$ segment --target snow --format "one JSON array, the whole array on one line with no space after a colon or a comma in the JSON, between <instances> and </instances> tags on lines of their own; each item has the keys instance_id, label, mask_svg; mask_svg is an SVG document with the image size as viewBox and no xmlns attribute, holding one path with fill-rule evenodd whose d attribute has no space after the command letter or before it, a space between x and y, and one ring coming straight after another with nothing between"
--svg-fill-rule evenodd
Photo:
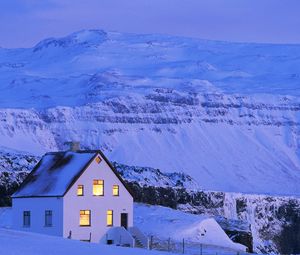
<instances>
[{"instance_id":1,"label":"snow","mask_svg":"<svg viewBox=\"0 0 300 255\"><path fill-rule=\"evenodd\" d=\"M116 33L92 30L78 32L62 38L44 40L32 49L0 49L0 145L40 155L48 151L63 150L64 141L80 141L83 147L89 149L102 149L111 160L129 165L146 166L170 172L185 172L194 178L203 189L236 192L288 195L300 195L300 159L298 134L300 125L299 77L300 45L251 44L219 42L161 35L144 35Z\"/></svg>"},{"instance_id":2,"label":"snow","mask_svg":"<svg viewBox=\"0 0 300 255\"><path fill-rule=\"evenodd\" d=\"M13 255L19 254L26 255L66 255L64 254L80 255L84 254L95 255L103 254L110 255L138 255L142 254L149 255L166 255L166 252L150 251L134 248L124 248L120 247L97 244L93 244L74 240L70 240L57 237L43 235L39 234L9 230L0 228L0 254Z\"/></svg>"},{"instance_id":3,"label":"snow","mask_svg":"<svg viewBox=\"0 0 300 255\"><path fill-rule=\"evenodd\" d=\"M0 228L11 228L12 224L12 211L11 207L0 207Z\"/></svg>"},{"instance_id":4,"label":"snow","mask_svg":"<svg viewBox=\"0 0 300 255\"><path fill-rule=\"evenodd\" d=\"M147 167L129 166L115 162L113 164L120 174L122 178L129 182L137 182L141 187L144 186L160 187L169 188L184 188L188 190L199 190L199 186L195 180L190 176L184 173L175 172L173 173L164 173L157 169Z\"/></svg>"},{"instance_id":5,"label":"snow","mask_svg":"<svg viewBox=\"0 0 300 255\"><path fill-rule=\"evenodd\" d=\"M183 91L206 92L209 86L209 92L217 92L244 94L252 94L299 95L299 76L297 66L299 65L300 45L292 45L226 43L222 42L158 35L147 35L112 33L100 30L83 30L62 38L51 38L40 42L33 49L0 49L0 86L2 99L0 105L4 108L19 108L28 107L41 108L59 106L75 106L100 101L105 98L135 93L144 94L155 88L165 87Z\"/></svg>"},{"instance_id":6,"label":"snow","mask_svg":"<svg viewBox=\"0 0 300 255\"><path fill-rule=\"evenodd\" d=\"M152 235L163 240L170 238L176 242L181 242L183 238L188 242L199 243L206 245L206 251L222 251L228 253L228 252L245 251L245 246L232 242L214 219L209 217L190 214L160 206L153 206L135 203L134 208L134 224L143 232L149 236ZM0 248L1 246L1 242L5 243L3 237L11 238L6 236L15 235L14 242L9 242L9 247L13 247L18 244L19 250L27 241L31 243L30 236L34 237L36 234L30 234L28 235L22 232L10 231L5 232L3 228L10 228L12 221L11 208L0 208ZM49 243L58 241L59 239L48 237L46 237L42 236L36 236L44 241ZM60 241L62 245L66 245L66 249L70 246L74 244ZM37 246L37 251L40 246L36 243L32 243L32 246ZM53 252L60 252L59 247L58 250L53 250ZM34 247L28 247L32 250ZM20 237L24 236L23 239Z\"/></svg>"},{"instance_id":7,"label":"snow","mask_svg":"<svg viewBox=\"0 0 300 255\"><path fill-rule=\"evenodd\" d=\"M68 151L66 152L60 152L48 153L43 156L41 160L30 174L25 180L20 189L16 191L13 195L13 197L36 196L63 196L69 186L72 182L90 161L96 156L96 152L78 152Z\"/></svg>"},{"instance_id":8,"label":"snow","mask_svg":"<svg viewBox=\"0 0 300 255\"><path fill-rule=\"evenodd\" d=\"M151 235L164 239L172 238L170 239L180 242L184 239L187 241L201 243L203 244L229 248L236 250L245 251L246 247L240 244L234 243L230 239L215 220L215 219L204 216L190 214L169 208L160 206L155 206L140 204L135 204L134 210L135 214L134 223L137 226L149 235Z\"/></svg>"}]
</instances>

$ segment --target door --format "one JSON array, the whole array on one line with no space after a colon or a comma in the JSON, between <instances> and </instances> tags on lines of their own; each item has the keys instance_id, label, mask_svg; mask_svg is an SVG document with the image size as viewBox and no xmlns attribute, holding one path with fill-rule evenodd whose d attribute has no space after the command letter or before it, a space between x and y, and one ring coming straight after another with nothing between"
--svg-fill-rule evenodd
<instances>
[{"instance_id":1,"label":"door","mask_svg":"<svg viewBox=\"0 0 300 255\"><path fill-rule=\"evenodd\" d=\"M128 226L128 214L126 213L121 213L121 226L125 228L126 230Z\"/></svg>"}]
</instances>

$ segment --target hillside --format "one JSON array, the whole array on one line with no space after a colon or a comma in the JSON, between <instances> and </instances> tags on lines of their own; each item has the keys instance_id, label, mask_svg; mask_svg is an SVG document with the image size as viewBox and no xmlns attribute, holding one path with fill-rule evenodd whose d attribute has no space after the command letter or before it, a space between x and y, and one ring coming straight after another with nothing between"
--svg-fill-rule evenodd
<instances>
[{"instance_id":1,"label":"hillside","mask_svg":"<svg viewBox=\"0 0 300 255\"><path fill-rule=\"evenodd\" d=\"M179 171L192 175L203 189L237 192L295 195L300 194L299 120L300 102L298 97L300 80L298 67L300 63L300 45L251 44L231 43L158 35L123 34L98 30L85 30L60 38L52 38L42 41L32 48L24 49L0 49L0 136L1 146L40 155L46 151L65 149L64 142L74 140L80 141L83 148L101 148L111 160L130 165L136 165L163 169L170 172Z\"/></svg>"}]
</instances>

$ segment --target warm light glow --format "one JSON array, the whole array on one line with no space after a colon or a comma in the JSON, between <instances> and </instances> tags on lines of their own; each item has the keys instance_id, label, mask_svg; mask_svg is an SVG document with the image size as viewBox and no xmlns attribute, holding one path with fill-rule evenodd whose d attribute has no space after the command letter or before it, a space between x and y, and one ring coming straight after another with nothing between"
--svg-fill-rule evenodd
<instances>
[{"instance_id":1,"label":"warm light glow","mask_svg":"<svg viewBox=\"0 0 300 255\"><path fill-rule=\"evenodd\" d=\"M111 210L107 210L107 226L113 226L113 211Z\"/></svg>"},{"instance_id":2,"label":"warm light glow","mask_svg":"<svg viewBox=\"0 0 300 255\"><path fill-rule=\"evenodd\" d=\"M82 185L78 185L77 192L77 196L83 196L84 192L84 186Z\"/></svg>"},{"instance_id":3,"label":"warm light glow","mask_svg":"<svg viewBox=\"0 0 300 255\"><path fill-rule=\"evenodd\" d=\"M104 194L104 181L102 180L94 180L93 183L93 195L98 196L103 196Z\"/></svg>"},{"instance_id":4,"label":"warm light glow","mask_svg":"<svg viewBox=\"0 0 300 255\"><path fill-rule=\"evenodd\" d=\"M98 164L103 160L98 156L99 157L95 157L97 158L95 159Z\"/></svg>"},{"instance_id":5,"label":"warm light glow","mask_svg":"<svg viewBox=\"0 0 300 255\"><path fill-rule=\"evenodd\" d=\"M119 185L113 185L113 196L119 196Z\"/></svg>"},{"instance_id":6,"label":"warm light glow","mask_svg":"<svg viewBox=\"0 0 300 255\"><path fill-rule=\"evenodd\" d=\"M90 226L90 210L80 210L80 226Z\"/></svg>"}]
</instances>

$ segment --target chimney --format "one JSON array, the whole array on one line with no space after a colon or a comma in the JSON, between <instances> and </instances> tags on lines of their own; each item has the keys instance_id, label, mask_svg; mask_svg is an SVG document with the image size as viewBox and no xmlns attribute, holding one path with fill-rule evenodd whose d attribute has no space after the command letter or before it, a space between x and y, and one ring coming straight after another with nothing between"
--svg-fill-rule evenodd
<instances>
[{"instance_id":1,"label":"chimney","mask_svg":"<svg viewBox=\"0 0 300 255\"><path fill-rule=\"evenodd\" d=\"M64 143L68 145L69 145L69 151L75 151L73 152L78 151L80 150L80 142L76 141L73 141L69 142Z\"/></svg>"}]
</instances>

